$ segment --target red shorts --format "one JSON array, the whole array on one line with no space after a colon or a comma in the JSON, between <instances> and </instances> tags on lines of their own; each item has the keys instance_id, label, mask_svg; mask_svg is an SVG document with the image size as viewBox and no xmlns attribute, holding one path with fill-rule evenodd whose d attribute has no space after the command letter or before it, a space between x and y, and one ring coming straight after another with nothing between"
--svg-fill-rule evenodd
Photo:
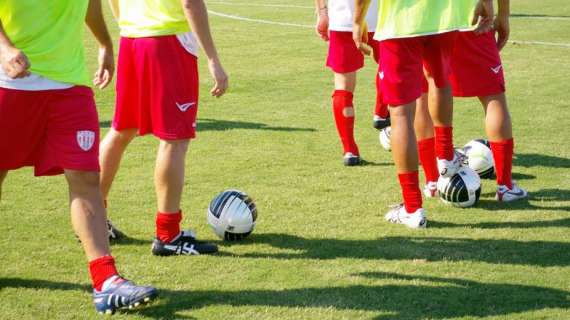
<instances>
[{"instance_id":1,"label":"red shorts","mask_svg":"<svg viewBox=\"0 0 570 320\"><path fill-rule=\"evenodd\" d=\"M99 171L98 159L99 151L99 123L92 90L86 87L77 86L68 89L39 91L25 91L0 88L0 170L13 170L25 166L35 166L35 176L62 174L64 169L87 171Z\"/></svg>"},{"instance_id":2,"label":"red shorts","mask_svg":"<svg viewBox=\"0 0 570 320\"><path fill-rule=\"evenodd\" d=\"M113 123L113 128L118 131L137 128L140 135L151 133L161 139L168 140L190 139L195 137L196 120L198 105L198 77L197 58L185 49L175 35L169 36L142 38L121 38L118 61L116 108Z\"/></svg>"},{"instance_id":3,"label":"red shorts","mask_svg":"<svg viewBox=\"0 0 570 320\"><path fill-rule=\"evenodd\" d=\"M357 48L352 37L352 32L330 31L329 38L329 48L326 65L332 69L336 73L345 73L356 72L364 66L364 56ZM370 32L368 34L368 43L373 49L374 57L377 63L379 56L378 47L378 41L374 40L373 37L374 33Z\"/></svg>"},{"instance_id":4,"label":"red shorts","mask_svg":"<svg viewBox=\"0 0 570 320\"><path fill-rule=\"evenodd\" d=\"M384 103L394 106L404 105L414 101L421 96L424 79L424 70L433 77L438 88L449 86L448 78L451 71L450 60L457 32L449 32L444 34L385 40L380 42L380 63L379 70L381 81L381 88L384 98Z\"/></svg>"},{"instance_id":5,"label":"red shorts","mask_svg":"<svg viewBox=\"0 0 570 320\"><path fill-rule=\"evenodd\" d=\"M459 33L454 49L451 61L452 72L450 78L453 90L453 95L457 97L471 97L486 96L505 93L505 82L502 64L496 42L494 31L479 36L474 34L474 32L463 32Z\"/></svg>"}]
</instances>

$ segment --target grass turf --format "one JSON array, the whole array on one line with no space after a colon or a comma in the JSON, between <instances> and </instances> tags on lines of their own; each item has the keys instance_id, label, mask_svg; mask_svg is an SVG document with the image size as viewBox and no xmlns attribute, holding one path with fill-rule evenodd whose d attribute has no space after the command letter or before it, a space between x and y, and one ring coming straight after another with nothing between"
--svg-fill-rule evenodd
<instances>
[{"instance_id":1,"label":"grass turf","mask_svg":"<svg viewBox=\"0 0 570 320\"><path fill-rule=\"evenodd\" d=\"M481 203L475 208L460 210L433 200L424 202L430 219L428 230L413 231L382 221L387 206L401 199L390 154L381 149L371 123L374 94L372 60L360 74L355 101L357 108L356 137L368 166L344 168L330 109L332 75L324 66L326 47L309 28L263 24L210 16L220 53L231 78L229 95L218 100L207 96L212 82L202 59L198 138L190 144L183 204L184 225L194 228L203 239L217 241L204 220L207 204L219 191L233 186L254 195L261 217L252 238L238 245L220 243L221 253L214 256L160 258L150 255L155 203L152 176L157 141L151 137L138 138L128 149L110 197L110 218L132 238L112 247L122 273L139 283L156 285L161 291L161 300L142 310L119 314L116 319L157 318L176 319L570 319L570 155L568 125L570 111L566 97L570 72L570 48L540 45L509 45L503 52L516 140L515 179L530 192L530 200L504 206L494 202L494 181L484 180ZM63 177L33 178L30 168L10 173L5 184L0 213L5 222L1 224L0 319L76 319L97 318L91 302L86 260L70 228L66 186ZM513 1L512 40L570 43L570 10L565 0ZM243 17L303 25L313 25L313 14L308 1L290 0L287 7L262 6L282 1L209 2L210 10ZM484 135L481 108L474 99L456 100L455 139L457 146ZM114 90L96 91L103 133L108 129L114 101ZM96 49L91 36L86 37L91 71L95 66ZM114 35L118 34L114 22L107 16Z\"/></svg>"}]
</instances>

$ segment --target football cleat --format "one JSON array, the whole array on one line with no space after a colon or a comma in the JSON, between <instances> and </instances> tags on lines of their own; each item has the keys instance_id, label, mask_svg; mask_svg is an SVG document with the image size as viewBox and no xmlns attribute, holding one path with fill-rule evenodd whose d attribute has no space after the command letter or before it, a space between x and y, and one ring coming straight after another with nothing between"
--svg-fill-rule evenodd
<instances>
[{"instance_id":1,"label":"football cleat","mask_svg":"<svg viewBox=\"0 0 570 320\"><path fill-rule=\"evenodd\" d=\"M498 186L496 194L496 200L500 202L509 202L518 200L526 198L528 196L528 192L520 187L519 188L513 180L512 184L512 188L510 190L507 186L503 185Z\"/></svg>"},{"instance_id":2,"label":"football cleat","mask_svg":"<svg viewBox=\"0 0 570 320\"><path fill-rule=\"evenodd\" d=\"M152 253L157 256L186 255L194 255L214 253L218 252L218 247L214 244L197 240L193 232L189 231L182 231L178 236L169 243L166 243L156 238L154 240L152 246Z\"/></svg>"},{"instance_id":3,"label":"football cleat","mask_svg":"<svg viewBox=\"0 0 570 320\"><path fill-rule=\"evenodd\" d=\"M384 118L381 117L377 115L374 115L373 118L373 127L378 130L381 130L387 127L391 126L391 122L390 117Z\"/></svg>"},{"instance_id":4,"label":"football cleat","mask_svg":"<svg viewBox=\"0 0 570 320\"><path fill-rule=\"evenodd\" d=\"M346 152L343 158L344 165L347 166L356 166L361 164L361 160L359 156L354 154L350 152Z\"/></svg>"},{"instance_id":5,"label":"football cleat","mask_svg":"<svg viewBox=\"0 0 570 320\"><path fill-rule=\"evenodd\" d=\"M403 224L410 228L426 228L427 224L427 220L425 216L424 208L417 209L415 213L408 213L402 203L391 208L389 212L385 216L386 220L392 223Z\"/></svg>"},{"instance_id":6,"label":"football cleat","mask_svg":"<svg viewBox=\"0 0 570 320\"><path fill-rule=\"evenodd\" d=\"M117 276L116 278L111 280L111 282L106 289L101 291L93 290L93 299L95 306L97 312L101 314L114 314L116 310L126 308L132 309L148 303L155 299L158 295L158 291L154 287L144 286L137 286L132 282Z\"/></svg>"},{"instance_id":7,"label":"football cleat","mask_svg":"<svg viewBox=\"0 0 570 320\"><path fill-rule=\"evenodd\" d=\"M438 196L437 182L429 182L424 186L423 193L426 198L434 198Z\"/></svg>"},{"instance_id":8,"label":"football cleat","mask_svg":"<svg viewBox=\"0 0 570 320\"><path fill-rule=\"evenodd\" d=\"M461 166L462 162L461 163L462 158L459 156L457 152L454 152L454 155L452 160L439 159L438 157L437 162L437 164L440 175L445 178L449 178L455 175L459 170Z\"/></svg>"},{"instance_id":9,"label":"football cleat","mask_svg":"<svg viewBox=\"0 0 570 320\"><path fill-rule=\"evenodd\" d=\"M107 227L109 238L109 240L118 240L122 239L126 237L124 233L114 226L110 220L107 220Z\"/></svg>"}]
</instances>

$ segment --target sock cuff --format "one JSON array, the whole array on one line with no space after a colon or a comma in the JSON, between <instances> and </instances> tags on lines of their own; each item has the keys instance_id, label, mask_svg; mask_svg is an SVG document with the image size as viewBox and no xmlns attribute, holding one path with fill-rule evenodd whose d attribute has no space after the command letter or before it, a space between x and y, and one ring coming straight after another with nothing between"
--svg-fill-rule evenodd
<instances>
[{"instance_id":1,"label":"sock cuff","mask_svg":"<svg viewBox=\"0 0 570 320\"><path fill-rule=\"evenodd\" d=\"M345 97L351 99L353 98L353 93L349 91L345 90L335 90L333 93L332 97L334 98L337 97Z\"/></svg>"},{"instance_id":2,"label":"sock cuff","mask_svg":"<svg viewBox=\"0 0 570 320\"><path fill-rule=\"evenodd\" d=\"M434 126L434 131L435 129L436 134L451 134L453 130L453 128L452 126L448 127L442 127Z\"/></svg>"},{"instance_id":3,"label":"sock cuff","mask_svg":"<svg viewBox=\"0 0 570 320\"><path fill-rule=\"evenodd\" d=\"M490 141L488 142L492 145L503 146L514 146L514 138L510 138L512 139L497 141Z\"/></svg>"},{"instance_id":4,"label":"sock cuff","mask_svg":"<svg viewBox=\"0 0 570 320\"><path fill-rule=\"evenodd\" d=\"M177 223L181 222L182 218L182 212L180 209L179 211L175 213L171 213L161 212L157 211L156 218L158 222L159 218L161 221L173 222L171 223L177 222Z\"/></svg>"},{"instance_id":5,"label":"sock cuff","mask_svg":"<svg viewBox=\"0 0 570 320\"><path fill-rule=\"evenodd\" d=\"M90 261L89 263L89 267L92 268L99 267L97 266L112 264L114 265L115 261L113 256L109 255L105 255L105 256L100 257Z\"/></svg>"},{"instance_id":6,"label":"sock cuff","mask_svg":"<svg viewBox=\"0 0 570 320\"><path fill-rule=\"evenodd\" d=\"M419 148L424 148L428 147L432 145L435 145L435 137L432 137L430 138L419 140L417 142Z\"/></svg>"},{"instance_id":7,"label":"sock cuff","mask_svg":"<svg viewBox=\"0 0 570 320\"><path fill-rule=\"evenodd\" d=\"M399 173L398 176L400 182L403 183L419 183L419 171L418 170L414 171L405 173Z\"/></svg>"}]
</instances>

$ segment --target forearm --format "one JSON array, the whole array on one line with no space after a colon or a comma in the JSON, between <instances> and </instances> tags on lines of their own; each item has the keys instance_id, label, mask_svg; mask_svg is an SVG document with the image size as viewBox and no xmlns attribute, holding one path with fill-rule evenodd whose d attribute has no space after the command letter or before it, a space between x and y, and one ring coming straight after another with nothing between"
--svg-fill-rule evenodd
<instances>
[{"instance_id":1,"label":"forearm","mask_svg":"<svg viewBox=\"0 0 570 320\"><path fill-rule=\"evenodd\" d=\"M112 40L105 23L102 11L101 0L89 0L88 10L85 21L87 25L97 40L101 47L109 48L113 48Z\"/></svg>"},{"instance_id":2,"label":"forearm","mask_svg":"<svg viewBox=\"0 0 570 320\"><path fill-rule=\"evenodd\" d=\"M196 35L198 41L201 47L210 61L217 61L219 60L218 56L211 33L209 23L207 9L203 0L182 0L182 3L187 20L192 30Z\"/></svg>"},{"instance_id":3,"label":"forearm","mask_svg":"<svg viewBox=\"0 0 570 320\"><path fill-rule=\"evenodd\" d=\"M318 14L321 10L326 10L327 8L327 1L325 0L315 0L315 8Z\"/></svg>"},{"instance_id":4,"label":"forearm","mask_svg":"<svg viewBox=\"0 0 570 320\"><path fill-rule=\"evenodd\" d=\"M0 21L0 55L5 47L13 47L13 45L12 43L6 34L3 27L1 20Z\"/></svg>"},{"instance_id":5,"label":"forearm","mask_svg":"<svg viewBox=\"0 0 570 320\"><path fill-rule=\"evenodd\" d=\"M111 9L113 15L116 20L118 20L120 15L119 5L118 4L118 0L109 0L108 2Z\"/></svg>"},{"instance_id":6,"label":"forearm","mask_svg":"<svg viewBox=\"0 0 570 320\"><path fill-rule=\"evenodd\" d=\"M498 15L502 17L509 17L510 15L510 0L498 0Z\"/></svg>"},{"instance_id":7,"label":"forearm","mask_svg":"<svg viewBox=\"0 0 570 320\"><path fill-rule=\"evenodd\" d=\"M362 25L364 22L371 0L354 0L355 2L354 23L360 25Z\"/></svg>"}]
</instances>

